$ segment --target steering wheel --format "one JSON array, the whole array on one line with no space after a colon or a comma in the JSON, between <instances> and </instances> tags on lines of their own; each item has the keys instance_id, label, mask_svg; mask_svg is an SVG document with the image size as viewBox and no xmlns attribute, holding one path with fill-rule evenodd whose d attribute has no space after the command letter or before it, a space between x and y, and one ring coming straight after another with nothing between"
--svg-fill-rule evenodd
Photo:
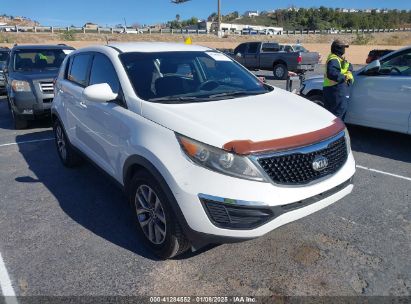
<instances>
[{"instance_id":1,"label":"steering wheel","mask_svg":"<svg viewBox=\"0 0 411 304\"><path fill-rule=\"evenodd\" d=\"M403 74L402 73L397 67L391 67L391 71L395 71L399 74Z\"/></svg>"},{"instance_id":2,"label":"steering wheel","mask_svg":"<svg viewBox=\"0 0 411 304\"><path fill-rule=\"evenodd\" d=\"M198 88L198 90L204 90L209 91L214 89L221 85L218 83L220 82L213 80L208 80L201 84Z\"/></svg>"}]
</instances>

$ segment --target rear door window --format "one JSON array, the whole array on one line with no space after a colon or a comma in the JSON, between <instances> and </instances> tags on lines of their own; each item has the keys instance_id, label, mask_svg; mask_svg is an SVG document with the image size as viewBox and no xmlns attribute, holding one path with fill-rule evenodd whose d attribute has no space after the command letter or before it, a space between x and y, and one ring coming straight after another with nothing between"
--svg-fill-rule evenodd
<instances>
[{"instance_id":1,"label":"rear door window","mask_svg":"<svg viewBox=\"0 0 411 304\"><path fill-rule=\"evenodd\" d=\"M69 80L83 87L86 87L88 83L88 74L90 63L92 56L91 54L77 54L79 55L75 55L72 59L71 67L68 74L68 80Z\"/></svg>"}]
</instances>

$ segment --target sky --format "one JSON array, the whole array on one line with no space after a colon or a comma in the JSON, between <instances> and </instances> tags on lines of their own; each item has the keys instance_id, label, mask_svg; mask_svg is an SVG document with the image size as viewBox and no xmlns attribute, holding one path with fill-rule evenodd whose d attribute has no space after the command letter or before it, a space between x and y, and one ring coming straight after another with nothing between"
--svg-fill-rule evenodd
<instances>
[{"instance_id":1,"label":"sky","mask_svg":"<svg viewBox=\"0 0 411 304\"><path fill-rule=\"evenodd\" d=\"M68 26L72 25L81 26L86 22L93 22L103 26L112 26L126 22L128 26L134 23L145 24L162 23L174 19L178 13L182 19L187 19L193 16L203 19L207 18L211 13L217 11L217 0L192 0L181 5L172 4L170 0L84 0L57 1L53 0L0 0L0 14L5 14L17 16L24 16L40 22L42 25L55 26ZM365 0L360 1L356 0L333 1L327 0L221 0L222 14L226 14L233 11L243 12L249 10L267 10L279 8L286 8L292 6L309 8L313 7L326 6L350 8L373 8L404 9L411 10L411 0L393 0L387 1Z\"/></svg>"}]
</instances>

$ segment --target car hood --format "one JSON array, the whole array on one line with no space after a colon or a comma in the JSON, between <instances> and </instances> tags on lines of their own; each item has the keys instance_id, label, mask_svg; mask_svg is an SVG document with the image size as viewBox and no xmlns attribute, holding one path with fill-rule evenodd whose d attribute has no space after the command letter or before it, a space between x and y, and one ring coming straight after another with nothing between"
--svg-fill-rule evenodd
<instances>
[{"instance_id":1,"label":"car hood","mask_svg":"<svg viewBox=\"0 0 411 304\"><path fill-rule=\"evenodd\" d=\"M270 93L233 99L206 102L179 104L163 104L144 102L142 109L142 115L148 119L176 132L204 143L217 147L221 147L228 142L239 140L251 140L255 142L276 139L298 135L319 130L332 125L335 118L332 114L319 106L305 99L281 89L277 88Z\"/></svg>"},{"instance_id":2,"label":"car hood","mask_svg":"<svg viewBox=\"0 0 411 304\"><path fill-rule=\"evenodd\" d=\"M22 71L12 73L11 77L15 79L26 80L31 80L52 79L56 78L58 74L58 69L50 71L47 70L45 71L26 71L22 72Z\"/></svg>"}]
</instances>

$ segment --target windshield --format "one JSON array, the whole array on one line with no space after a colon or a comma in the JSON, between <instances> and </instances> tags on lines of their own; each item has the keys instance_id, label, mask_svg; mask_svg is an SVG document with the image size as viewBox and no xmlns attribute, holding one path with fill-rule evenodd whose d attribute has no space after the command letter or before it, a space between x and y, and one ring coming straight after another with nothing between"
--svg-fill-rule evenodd
<instances>
[{"instance_id":1,"label":"windshield","mask_svg":"<svg viewBox=\"0 0 411 304\"><path fill-rule=\"evenodd\" d=\"M0 62L4 62L7 61L8 56L8 52L0 52Z\"/></svg>"},{"instance_id":2,"label":"windshield","mask_svg":"<svg viewBox=\"0 0 411 304\"><path fill-rule=\"evenodd\" d=\"M44 49L46 50L37 49L29 50L23 49L25 50L16 50L15 53L13 63L13 69L16 71L21 71L44 70L54 70L59 69L66 55L63 49Z\"/></svg>"},{"instance_id":3,"label":"windshield","mask_svg":"<svg viewBox=\"0 0 411 304\"><path fill-rule=\"evenodd\" d=\"M265 85L245 69L225 55L214 51L207 52L169 52L147 53L126 53L119 56L126 70L137 95L144 100L155 102L172 103L180 103L217 100L266 93L273 89Z\"/></svg>"}]
</instances>

